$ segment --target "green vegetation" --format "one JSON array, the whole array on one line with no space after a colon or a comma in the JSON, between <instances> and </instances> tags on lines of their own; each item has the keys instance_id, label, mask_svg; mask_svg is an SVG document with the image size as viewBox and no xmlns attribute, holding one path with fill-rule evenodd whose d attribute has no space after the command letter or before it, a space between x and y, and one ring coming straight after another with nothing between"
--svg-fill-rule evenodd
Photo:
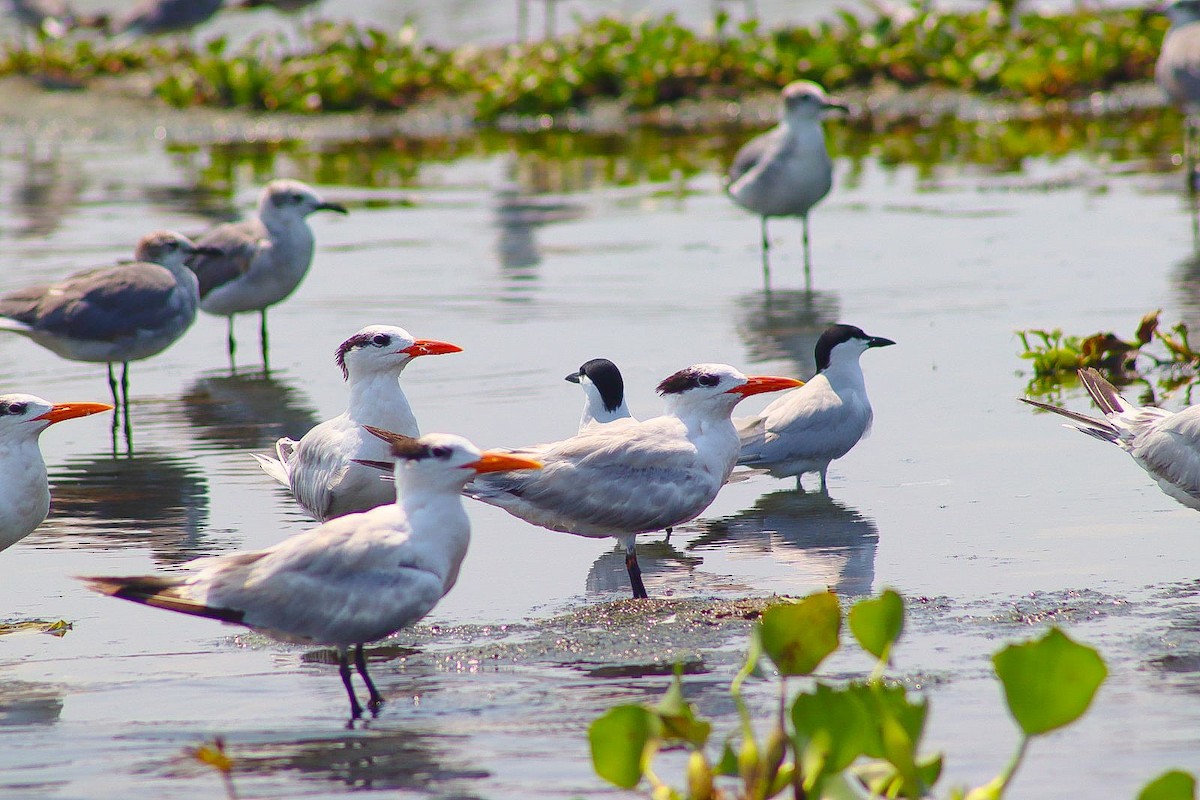
<instances>
[{"instance_id":1,"label":"green vegetation","mask_svg":"<svg viewBox=\"0 0 1200 800\"><path fill-rule=\"evenodd\" d=\"M707 751L713 729L685 699L679 670L665 696L656 706L622 704L593 721L589 733L594 768L601 778L628 790L647 780L655 800L716 800L720 798L763 799L788 795L796 800L930 797L941 771L943 756L922 754L921 741L929 708L928 699L912 697L906 687L883 677L904 625L904 602L890 589L879 596L854 603L848 614L849 630L861 648L876 659L876 668L867 680L850 680L838 685L817 679L792 696L788 690L789 677L810 678L824 660L839 648L843 618L837 597L827 591L766 609L752 632L747 661L731 683L730 692L739 714L740 732L725 741L716 760ZM1004 796L1033 738L1073 723L1086 712L1108 672L1100 655L1053 627L1037 640L1003 647L992 660L1010 712L1019 729L1018 748L1006 768L993 780L972 790L954 788L948 796L954 800L999 800ZM771 715L769 735L760 741L742 692L744 683L759 672L764 655L778 673L779 706ZM1152 781L1138 796L1145 800L1195 800L1194 777L1174 770ZM685 785L679 789L662 780L652 769L657 752L669 746L688 750Z\"/></svg>"},{"instance_id":2,"label":"green vegetation","mask_svg":"<svg viewBox=\"0 0 1200 800\"><path fill-rule=\"evenodd\" d=\"M894 13L859 18L845 11L818 25L764 31L753 20L731 28L725 15L716 16L712 35L697 34L671 16L635 22L606 18L585 23L578 32L554 40L487 48L444 49L421 43L410 26L395 34L341 23L316 22L305 30L298 45L277 36L263 36L233 51L220 39L199 50L129 49L83 42L10 48L0 59L0 73L59 75L78 80L145 67L154 69L157 93L175 106L212 105L298 112L405 108L417 101L445 97L471 98L479 119L491 121L504 114L559 114L598 99L618 100L636 111L691 98L736 99L748 92L773 90L797 78L814 79L832 90L888 83L905 87L927 85L1040 100L1081 97L1125 82L1149 79L1167 24L1165 18L1136 9L1087 9L1052 15L1025 12L1014 18L999 4L976 11L945 11L917 2Z\"/></svg>"}]
</instances>

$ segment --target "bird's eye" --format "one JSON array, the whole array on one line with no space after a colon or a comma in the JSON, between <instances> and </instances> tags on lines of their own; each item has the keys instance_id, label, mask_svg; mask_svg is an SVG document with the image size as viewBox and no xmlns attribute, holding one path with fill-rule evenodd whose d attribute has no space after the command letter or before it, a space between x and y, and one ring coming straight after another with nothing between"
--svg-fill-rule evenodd
<instances>
[{"instance_id":1,"label":"bird's eye","mask_svg":"<svg viewBox=\"0 0 1200 800\"><path fill-rule=\"evenodd\" d=\"M391 336L380 333L374 335L371 340L373 346L382 347L389 345L391 341Z\"/></svg>"},{"instance_id":2,"label":"bird's eye","mask_svg":"<svg viewBox=\"0 0 1200 800\"><path fill-rule=\"evenodd\" d=\"M21 415L27 410L27 404L22 402L19 402L8 404L6 413L13 415Z\"/></svg>"},{"instance_id":3,"label":"bird's eye","mask_svg":"<svg viewBox=\"0 0 1200 800\"><path fill-rule=\"evenodd\" d=\"M705 374L698 377L698 382L701 386L710 387L715 386L719 383L719 379L717 376L709 374Z\"/></svg>"},{"instance_id":4,"label":"bird's eye","mask_svg":"<svg viewBox=\"0 0 1200 800\"><path fill-rule=\"evenodd\" d=\"M451 455L451 448L444 446L435 446L430 451L433 456L440 459L448 459Z\"/></svg>"},{"instance_id":5,"label":"bird's eye","mask_svg":"<svg viewBox=\"0 0 1200 800\"><path fill-rule=\"evenodd\" d=\"M165 245L168 250L175 250L179 249L180 245L179 241L173 240L168 240Z\"/></svg>"},{"instance_id":6,"label":"bird's eye","mask_svg":"<svg viewBox=\"0 0 1200 800\"><path fill-rule=\"evenodd\" d=\"M298 193L293 193L288 196L289 201L295 204L299 204L303 202L304 196Z\"/></svg>"}]
</instances>

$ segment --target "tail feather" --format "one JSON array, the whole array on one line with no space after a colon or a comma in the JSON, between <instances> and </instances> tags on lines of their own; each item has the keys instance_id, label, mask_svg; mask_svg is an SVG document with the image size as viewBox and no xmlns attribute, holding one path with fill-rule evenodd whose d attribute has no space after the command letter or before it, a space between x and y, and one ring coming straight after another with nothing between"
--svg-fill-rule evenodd
<instances>
[{"instance_id":1,"label":"tail feather","mask_svg":"<svg viewBox=\"0 0 1200 800\"><path fill-rule=\"evenodd\" d=\"M256 460L265 473L278 482L286 487L290 487L290 479L284 463L277 459L255 453L249 454Z\"/></svg>"},{"instance_id":2,"label":"tail feather","mask_svg":"<svg viewBox=\"0 0 1200 800\"><path fill-rule=\"evenodd\" d=\"M240 610L207 606L185 598L179 594L180 580L153 576L112 577L100 576L76 576L90 589L99 593L150 606L230 623L244 623L244 612Z\"/></svg>"},{"instance_id":3,"label":"tail feather","mask_svg":"<svg viewBox=\"0 0 1200 800\"><path fill-rule=\"evenodd\" d=\"M1079 370L1079 378L1095 403L1105 415L1122 413L1133 408L1130 404L1121 397L1117 389L1096 370L1090 367Z\"/></svg>"},{"instance_id":4,"label":"tail feather","mask_svg":"<svg viewBox=\"0 0 1200 800\"><path fill-rule=\"evenodd\" d=\"M1075 424L1071 426L1082 432L1104 441L1117 443L1120 438L1120 431L1116 426L1104 419L1092 417L1056 406L1025 398L1019 398L1024 402L1037 408L1057 414L1069 419Z\"/></svg>"}]
</instances>

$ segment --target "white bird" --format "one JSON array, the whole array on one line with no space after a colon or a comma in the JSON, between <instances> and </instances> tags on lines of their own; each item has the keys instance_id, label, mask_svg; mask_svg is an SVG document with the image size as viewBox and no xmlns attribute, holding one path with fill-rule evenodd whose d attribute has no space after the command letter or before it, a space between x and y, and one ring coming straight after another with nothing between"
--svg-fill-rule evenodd
<instances>
[{"instance_id":1,"label":"white bird","mask_svg":"<svg viewBox=\"0 0 1200 800\"><path fill-rule=\"evenodd\" d=\"M896 344L893 340L868 335L855 326L838 324L830 327L820 336L815 347L817 374L801 387L778 398L757 415L736 421L742 449L737 464L766 470L775 477L795 476L797 489L802 491L801 477L806 472L819 472L821 492L827 492L827 473L830 462L847 454L870 429L873 417L859 358L867 349Z\"/></svg>"},{"instance_id":2,"label":"white bird","mask_svg":"<svg viewBox=\"0 0 1200 800\"><path fill-rule=\"evenodd\" d=\"M1098 439L1115 444L1127 452L1157 483L1164 493L1189 508L1200 510L1200 404L1175 412L1151 406L1136 406L1121 397L1117 389L1094 369L1086 368L1079 371L1080 380L1105 417L1095 418L1059 407L1024 398L1023 402L1066 417L1075 424L1067 425Z\"/></svg>"},{"instance_id":3,"label":"white bird","mask_svg":"<svg viewBox=\"0 0 1200 800\"><path fill-rule=\"evenodd\" d=\"M625 402L623 377L614 363L607 359L597 358L585 362L578 371L565 376L565 380L579 385L585 394L585 403L579 427L580 432L593 423L606 423L619 419L632 417Z\"/></svg>"},{"instance_id":4,"label":"white bird","mask_svg":"<svg viewBox=\"0 0 1200 800\"><path fill-rule=\"evenodd\" d=\"M1190 173L1194 167L1196 158L1196 115L1200 110L1200 23L1200 0L1177 0L1166 9L1171 25L1163 40L1155 69L1155 80L1173 103L1181 108L1185 116L1184 143L1185 158L1189 171L1189 187L1193 179Z\"/></svg>"},{"instance_id":5,"label":"white bird","mask_svg":"<svg viewBox=\"0 0 1200 800\"><path fill-rule=\"evenodd\" d=\"M80 271L57 283L32 286L0 296L0 329L18 333L66 359L89 362L107 362L109 383L115 403L128 414L128 363L157 355L179 339L195 320L200 297L196 278L184 261L194 255L219 253L215 248L197 246L180 234L160 230L141 238L135 251L135 262ZM113 363L122 363L121 398L113 371Z\"/></svg>"},{"instance_id":6,"label":"white bird","mask_svg":"<svg viewBox=\"0 0 1200 800\"><path fill-rule=\"evenodd\" d=\"M286 437L278 440L276 447L277 459L252 453L267 474L291 489L296 501L319 522L392 502L394 489L380 479L378 472L353 461L387 459L388 445L363 430L362 425L371 425L412 437L419 436L418 424L399 382L400 374L415 357L461 352L461 347L445 342L415 338L402 328L377 324L361 329L339 346L334 357L351 389L348 411L311 429L298 442Z\"/></svg>"},{"instance_id":7,"label":"white bird","mask_svg":"<svg viewBox=\"0 0 1200 800\"><path fill-rule=\"evenodd\" d=\"M474 480L465 490L469 496L499 507L524 520L549 529L594 538L615 537L623 545L634 598L647 598L636 556L636 535L672 527L695 518L712 502L734 466L738 451L738 436L729 415L738 402L750 395L800 386L801 382L791 378L747 377L730 365L701 363L673 374L656 387L666 404L666 415L640 422L631 418L591 426L568 440L510 451L542 462L546 467L537 474L499 474Z\"/></svg>"},{"instance_id":8,"label":"white bird","mask_svg":"<svg viewBox=\"0 0 1200 800\"><path fill-rule=\"evenodd\" d=\"M0 488L0 550L10 547L33 531L47 516L51 501L45 464L38 443L40 434L50 425L65 420L89 415L113 409L109 404L82 402L53 404L36 396L25 394L0 394L0 475L4 476Z\"/></svg>"},{"instance_id":9,"label":"white bird","mask_svg":"<svg viewBox=\"0 0 1200 800\"><path fill-rule=\"evenodd\" d=\"M128 577L85 577L88 587L101 593L173 611L243 625L283 641L325 645L337 648L340 674L349 698L353 719L363 714L351 682L349 651L354 648L354 663L371 696L367 707L376 711L384 701L368 675L363 645L383 638L425 617L454 585L469 543L470 528L460 492L472 475L498 470L537 469L537 462L505 453L482 452L461 436L433 434L417 439L404 438L393 447L396 502L361 513L341 517L268 548L194 560L183 574Z\"/></svg>"},{"instance_id":10,"label":"white bird","mask_svg":"<svg viewBox=\"0 0 1200 800\"><path fill-rule=\"evenodd\" d=\"M832 186L832 162L827 152L821 116L829 109L847 109L839 100L827 96L822 87L810 81L796 81L785 86L781 93L782 107L781 119L776 127L752 139L739 150L727 174L727 192L737 204L761 217L763 280L770 287L768 218L780 216L798 216L802 219L804 263L806 286L811 286L808 216L810 209L827 194Z\"/></svg>"},{"instance_id":11,"label":"white bird","mask_svg":"<svg viewBox=\"0 0 1200 800\"><path fill-rule=\"evenodd\" d=\"M202 236L197 244L219 249L224 255L199 257L188 262L199 278L201 311L228 318L228 351L232 363L236 349L233 322L235 314L258 311L260 315L260 342L265 366L267 357L267 308L289 297L305 276L313 260L314 236L305 218L313 212L323 210L347 213L345 206L324 200L310 187L296 180L273 180L263 189L258 199L257 216L240 222L220 225Z\"/></svg>"}]
</instances>

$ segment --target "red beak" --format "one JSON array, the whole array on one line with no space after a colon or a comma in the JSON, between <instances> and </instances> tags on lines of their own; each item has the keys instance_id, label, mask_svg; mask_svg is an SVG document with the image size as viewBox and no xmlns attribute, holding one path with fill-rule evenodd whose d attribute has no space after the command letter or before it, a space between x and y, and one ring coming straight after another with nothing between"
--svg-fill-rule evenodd
<instances>
[{"instance_id":1,"label":"red beak","mask_svg":"<svg viewBox=\"0 0 1200 800\"><path fill-rule=\"evenodd\" d=\"M518 470L529 470L542 468L542 463L536 460L507 453L495 451L485 451L477 461L465 466L473 469L478 473Z\"/></svg>"},{"instance_id":2,"label":"red beak","mask_svg":"<svg viewBox=\"0 0 1200 800\"><path fill-rule=\"evenodd\" d=\"M728 393L740 394L745 397L761 393L779 391L803 386L804 382L793 378L768 376L748 376L746 384L730 389Z\"/></svg>"},{"instance_id":3,"label":"red beak","mask_svg":"<svg viewBox=\"0 0 1200 800\"><path fill-rule=\"evenodd\" d=\"M453 344L435 340L421 339L416 341L408 347L400 351L414 357L429 355L437 355L461 352L462 348Z\"/></svg>"},{"instance_id":4,"label":"red beak","mask_svg":"<svg viewBox=\"0 0 1200 800\"><path fill-rule=\"evenodd\" d=\"M86 416L106 411L112 410L113 406L108 404L89 402L68 402L54 405L50 410L30 421L44 420L52 424L69 419Z\"/></svg>"}]
</instances>

